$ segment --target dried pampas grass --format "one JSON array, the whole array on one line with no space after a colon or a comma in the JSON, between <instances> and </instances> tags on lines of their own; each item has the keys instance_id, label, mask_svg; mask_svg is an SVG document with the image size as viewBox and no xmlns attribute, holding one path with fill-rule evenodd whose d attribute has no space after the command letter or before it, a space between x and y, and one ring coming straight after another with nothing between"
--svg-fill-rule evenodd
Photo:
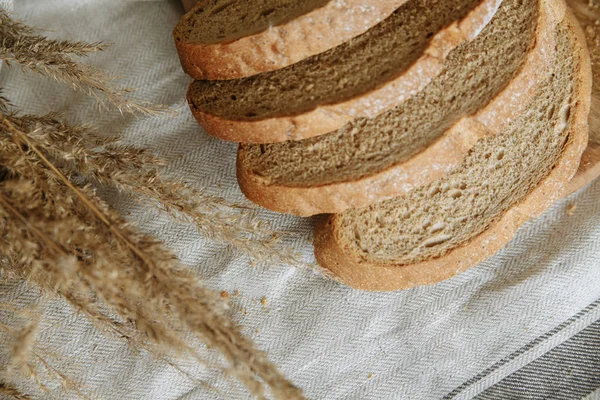
<instances>
[{"instance_id":1,"label":"dried pampas grass","mask_svg":"<svg viewBox=\"0 0 600 400\"><path fill-rule=\"evenodd\" d=\"M222 369L242 381L254 396L265 398L267 388L278 399L301 399L303 394L284 377L224 313L225 306L219 294L205 288L194 273L184 265L156 238L142 233L108 206L95 192L98 186L112 186L140 201L150 203L178 220L193 223L202 235L232 246L255 260L299 264L293 253L280 244L280 235L256 218L253 210L201 192L181 182L165 179L157 168L162 162L146 150L120 144L117 138L97 138L89 127L71 126L58 115L35 116L16 113L6 98L0 97L0 279L20 279L36 285L46 294L62 296L102 330L127 339L131 345L157 356L186 355L202 360L196 349L197 341L219 351L228 362ZM129 90L113 88L109 75L72 59L105 48L103 44L48 40L23 23L13 21L8 13L0 10L0 58L21 64L23 68L55 78L95 97L105 106L110 103L123 112L150 114L158 110L146 105L142 106L125 98ZM73 382L32 350L37 324L30 323L14 336L13 357L15 370L44 386L31 362L36 362L64 382ZM7 381L0 391L22 397ZM77 385L67 384L68 388L85 397Z\"/></svg>"},{"instance_id":2,"label":"dried pampas grass","mask_svg":"<svg viewBox=\"0 0 600 400\"><path fill-rule=\"evenodd\" d=\"M40 35L39 31L19 21L13 20L8 12L0 7L0 31L1 35L0 50L0 58L8 64L17 63L24 69L49 77L66 84L77 90L94 97L102 108L107 108L112 105L122 112L135 113L146 115L153 115L166 109L162 106L156 106L146 103L130 101L126 96L134 89L123 87L119 87L114 84L116 78L93 66L75 61L73 57L85 57L91 53L105 50L109 46L101 42L89 43L79 41L57 40L52 40Z\"/></svg>"},{"instance_id":3,"label":"dried pampas grass","mask_svg":"<svg viewBox=\"0 0 600 400\"><path fill-rule=\"evenodd\" d=\"M20 391L13 387L9 385L0 382L0 394L2 395L9 396L16 400L31 400L31 397L21 393Z\"/></svg>"},{"instance_id":4,"label":"dried pampas grass","mask_svg":"<svg viewBox=\"0 0 600 400\"><path fill-rule=\"evenodd\" d=\"M3 303L3 311L10 311L15 316L11 325L0 323L0 339L9 339L11 357L10 362L4 370L0 372L0 382L11 391L13 396L18 397L17 393L24 398L31 398L25 395L13 386L5 383L15 379L16 375L27 378L35 383L46 394L52 391L45 382L56 382L61 386L62 390L72 392L84 399L89 399L82 389L82 385L67 375L54 365L50 356L45 349L40 348L37 338L41 316L39 311L16 308ZM15 320L20 321L18 328L15 324Z\"/></svg>"}]
</instances>

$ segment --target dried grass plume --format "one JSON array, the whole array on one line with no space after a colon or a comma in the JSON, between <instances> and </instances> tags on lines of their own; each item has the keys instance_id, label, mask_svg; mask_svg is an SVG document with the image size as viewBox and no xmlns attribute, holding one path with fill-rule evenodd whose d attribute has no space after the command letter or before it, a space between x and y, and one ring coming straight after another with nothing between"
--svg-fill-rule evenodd
<instances>
[{"instance_id":1,"label":"dried grass plume","mask_svg":"<svg viewBox=\"0 0 600 400\"><path fill-rule=\"evenodd\" d=\"M165 106L157 106L146 103L133 101L127 98L134 89L125 87L120 87L115 84L116 78L102 70L90 65L76 61L75 57L86 57L90 54L104 50L109 46L103 42L89 43L80 41L58 40L49 39L39 33L40 31L12 18L7 10L0 7L0 59L4 60L9 66L15 63L19 64L23 69L52 78L59 82L67 84L74 89L85 93L95 98L103 109L113 106L122 112L153 115L166 110Z\"/></svg>"},{"instance_id":2,"label":"dried grass plume","mask_svg":"<svg viewBox=\"0 0 600 400\"><path fill-rule=\"evenodd\" d=\"M228 363L222 366L224 371L239 378L256 397L265 398L268 390L277 399L302 399L302 392L288 381L225 314L221 296L203 286L196 275L179 261L159 240L141 232L106 204L96 193L97 186L112 186L142 202L151 204L178 220L192 223L205 237L225 243L259 261L297 263L293 254L279 243L279 234L257 219L252 210L206 194L181 182L164 178L158 168L163 163L148 151L121 144L117 138L96 137L90 127L68 125L60 115L34 116L17 112L0 93L0 279L20 279L37 285L46 293L61 296L103 330L128 339L132 345L158 357L175 354L201 358L195 349L199 341L220 352ZM21 22L15 22L6 11L0 9L0 58L70 85L95 97L104 105L108 103L125 112L152 114L156 109L125 99L129 90L115 88L108 74L72 59L105 49L104 44L49 40ZM37 324L31 323L16 333L7 328L18 345L12 348L14 369L34 379L39 376L30 365L33 360L66 382L71 381L33 351ZM0 392L27 399L8 383L0 385ZM193 333L195 339L190 341L187 332ZM78 394L84 396L82 391L72 384Z\"/></svg>"}]
</instances>

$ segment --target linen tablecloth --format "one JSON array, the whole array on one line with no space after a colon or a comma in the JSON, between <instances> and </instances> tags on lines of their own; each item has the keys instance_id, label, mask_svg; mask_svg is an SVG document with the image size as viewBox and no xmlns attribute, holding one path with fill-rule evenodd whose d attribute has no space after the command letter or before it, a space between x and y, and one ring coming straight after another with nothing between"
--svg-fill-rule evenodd
<instances>
[{"instance_id":1,"label":"linen tablecloth","mask_svg":"<svg viewBox=\"0 0 600 400\"><path fill-rule=\"evenodd\" d=\"M460 276L434 286L383 294L359 292L322 278L311 271L284 266L250 267L247 259L222 246L199 237L192 228L175 223L155 212L108 193L110 202L149 232L166 241L184 262L196 269L210 288L240 293L231 297L232 316L281 369L310 399L565 399L600 398L600 356L600 180L560 202L539 219L526 225L511 243L497 255ZM183 103L189 79L181 70L170 33L184 11L178 1L90 0L17 0L13 7L18 16L33 25L51 31L50 36L115 43L108 51L90 58L90 62L124 78L125 83L140 88L137 98L178 107ZM184 106L174 117L143 118L121 117L117 112L99 112L93 101L57 83L5 66L0 72L0 85L14 104L28 113L62 112L73 122L92 122L103 131L123 132L130 143L151 148L170 161L168 173L234 201L244 201L235 179L235 144L218 141L202 132ZM85 318L76 314L67 304L57 300L48 306L39 340L57 356L56 363L81 382L91 398L167 400L184 399L246 399L248 394L219 379L215 372L190 363L183 365L188 375L214 384L221 392L207 391L202 385L167 364L131 350L125 342L100 335ZM301 237L294 245L309 261L313 260L310 239L314 221L266 212L261 215L280 229L295 232ZM0 301L13 300L24 306L35 301L35 291L24 286L0 288ZM38 398L65 398L53 391Z\"/></svg>"}]
</instances>

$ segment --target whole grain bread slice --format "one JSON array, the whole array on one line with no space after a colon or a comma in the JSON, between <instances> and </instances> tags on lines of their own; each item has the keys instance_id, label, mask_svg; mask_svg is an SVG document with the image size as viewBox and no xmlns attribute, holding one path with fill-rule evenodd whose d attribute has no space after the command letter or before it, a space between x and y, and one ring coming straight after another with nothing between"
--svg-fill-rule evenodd
<instances>
[{"instance_id":1,"label":"whole grain bread slice","mask_svg":"<svg viewBox=\"0 0 600 400\"><path fill-rule=\"evenodd\" d=\"M592 4L587 0L568 0L567 3L572 9L583 29L591 56L593 81L592 92L592 100L589 121L590 132L588 146L582 157L579 169L577 173L570 183L566 195L568 195L580 189L600 176L600 10L597 5Z\"/></svg>"},{"instance_id":2,"label":"whole grain bread slice","mask_svg":"<svg viewBox=\"0 0 600 400\"><path fill-rule=\"evenodd\" d=\"M572 13L568 11L567 18L556 30L557 51L559 55L547 82L541 86L526 110L501 134L481 139L459 168L443 178L404 196L368 207L332 216L318 226L315 233L315 254L320 265L328 269L347 285L366 290L395 290L436 283L464 271L492 255L508 242L523 223L542 212L564 193L568 182L577 170L581 156L587 144L587 120L590 108L591 72L583 35Z\"/></svg>"},{"instance_id":3,"label":"whole grain bread slice","mask_svg":"<svg viewBox=\"0 0 600 400\"><path fill-rule=\"evenodd\" d=\"M302 141L260 145L241 145L238 154L238 181L243 192L251 200L269 209L304 216L325 213L339 213L349 208L362 207L385 198L395 196L439 177L461 162L465 154L479 137L497 131L522 109L535 92L536 84L542 80L554 55L553 28L564 16L564 2L543 0L536 31L530 12L538 6L537 0L518 1L505 0L494 18L475 40L462 45L449 55L447 69L420 93L394 109L373 119L356 121L333 133ZM477 114L461 120L462 115ZM529 51L533 42L535 47Z\"/></svg>"},{"instance_id":4,"label":"whole grain bread slice","mask_svg":"<svg viewBox=\"0 0 600 400\"><path fill-rule=\"evenodd\" d=\"M180 21L173 32L177 49L185 72L196 79L234 79L283 68L306 58L337 46L363 33L386 18L408 0L379 0L375 2L366 0L200 0Z\"/></svg>"},{"instance_id":5,"label":"whole grain bread slice","mask_svg":"<svg viewBox=\"0 0 600 400\"><path fill-rule=\"evenodd\" d=\"M178 23L173 34L183 69L195 79L236 79L282 68L335 47L365 32L385 19L407 0L380 0L376 2L365 0L205 0L197 3Z\"/></svg>"},{"instance_id":6,"label":"whole grain bread slice","mask_svg":"<svg viewBox=\"0 0 600 400\"><path fill-rule=\"evenodd\" d=\"M188 100L192 113L208 133L224 140L253 143L266 143L307 138L330 132L359 117L373 117L395 106L419 91L443 70L447 54L459 45L475 37L493 16L502 0L456 0L452 2L441 2L437 0L409 0L388 18L365 33L337 47L284 68L242 79L223 81L198 80L192 83L188 91Z\"/></svg>"}]
</instances>

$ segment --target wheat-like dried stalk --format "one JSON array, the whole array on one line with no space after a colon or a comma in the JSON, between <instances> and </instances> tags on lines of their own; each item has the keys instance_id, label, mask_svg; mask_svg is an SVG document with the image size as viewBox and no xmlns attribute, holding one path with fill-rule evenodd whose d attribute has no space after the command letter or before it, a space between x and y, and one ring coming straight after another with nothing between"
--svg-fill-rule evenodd
<instances>
[{"instance_id":1,"label":"wheat-like dried stalk","mask_svg":"<svg viewBox=\"0 0 600 400\"><path fill-rule=\"evenodd\" d=\"M0 87L0 112L6 113L7 109L9 104L8 99L2 96L2 90Z\"/></svg>"},{"instance_id":2,"label":"wheat-like dried stalk","mask_svg":"<svg viewBox=\"0 0 600 400\"><path fill-rule=\"evenodd\" d=\"M182 182L163 178L158 168L166 163L147 150L116 143L114 137L95 138L88 127L76 127L65 124L57 114L42 117L28 116L19 117L19 121L31 129L30 140L39 147L45 149L68 173L86 179L93 184L112 186L132 196L140 196L178 220L194 224L202 236L227 244L247 255L254 261L296 265L303 265L288 247L280 245L282 234L274 231L256 217L256 210L245 206L231 203L222 198L208 195Z\"/></svg>"},{"instance_id":3,"label":"wheat-like dried stalk","mask_svg":"<svg viewBox=\"0 0 600 400\"><path fill-rule=\"evenodd\" d=\"M125 87L119 87L115 85L116 78L93 66L75 61L73 57L84 57L92 53L104 50L109 46L101 42L89 43L79 41L57 40L49 39L39 34L37 30L11 18L7 10L0 8L0 57L9 65L14 62L19 64L22 68L54 79L59 82L67 84L73 88L95 98L101 107L107 108L110 104L122 112L152 115L165 111L166 107L128 100L127 96L134 89Z\"/></svg>"},{"instance_id":4,"label":"wheat-like dried stalk","mask_svg":"<svg viewBox=\"0 0 600 400\"><path fill-rule=\"evenodd\" d=\"M21 319L25 318L26 322L18 329L0 322L0 337L4 336L10 340L11 345L10 351L12 356L9 364L5 371L0 372L0 378L9 383L16 373L34 382L45 392L51 391L44 383L45 377L50 376L53 380L58 381L65 391L71 391L77 394L80 398L90 399L82 390L81 385L52 364L43 350L38 349L36 338L39 328L41 314L32 313L31 311L15 309L5 304L4 311L9 310L13 311L15 315L19 315Z\"/></svg>"},{"instance_id":5,"label":"wheat-like dried stalk","mask_svg":"<svg viewBox=\"0 0 600 400\"><path fill-rule=\"evenodd\" d=\"M125 337L131 344L159 357L175 354L187 354L203 362L188 336L190 332L201 342L219 351L230 364L223 369L237 377L259 398L265 398L265 384L276 399L300 399L303 395L268 360L224 313L224 303L220 296L204 287L190 269L182 265L160 241L140 232L107 205L96 193L95 186L106 185L113 186L141 201L147 201L179 220L193 223L203 235L230 245L257 260L297 263L293 255L278 245L278 235L256 219L252 210L203 193L180 182L163 178L157 168L162 162L147 151L120 144L115 139L95 138L87 127L69 126L58 115L34 116L9 113L9 101L0 97L0 276L21 279L37 285L47 292L59 294L103 330ZM129 89L115 89L109 76L93 67L75 62L72 58L104 49L104 44L48 40L23 23L13 21L7 12L0 10L0 58L66 83L95 97L103 104L107 101L123 111L151 114L154 109L131 102L124 97ZM44 386L30 359L85 397L73 382L34 351L16 351L20 349L30 349L34 331L32 324L13 339L20 345L13 348L13 358L20 372Z\"/></svg>"},{"instance_id":6,"label":"wheat-like dried stalk","mask_svg":"<svg viewBox=\"0 0 600 400\"><path fill-rule=\"evenodd\" d=\"M28 396L22 393L17 389L7 384L0 382L0 394L8 396L16 400L31 400L31 397Z\"/></svg>"},{"instance_id":7,"label":"wheat-like dried stalk","mask_svg":"<svg viewBox=\"0 0 600 400\"><path fill-rule=\"evenodd\" d=\"M14 274L61 292L90 292L124 318L133 321L137 330L144 333L151 341L173 348L181 348L185 342L177 332L188 329L210 347L218 349L232 364L234 373L259 397L264 396L259 378L268 384L274 393L290 398L300 396L300 392L287 382L267 360L223 313L220 296L203 287L189 271L179 264L175 257L155 239L137 231L104 203L87 184L75 184L71 167L64 169L64 164L38 143L41 129L28 118L23 120L16 116L0 116L0 163L5 170L5 177L0 186L0 252L11 259L16 260Z\"/></svg>"}]
</instances>

